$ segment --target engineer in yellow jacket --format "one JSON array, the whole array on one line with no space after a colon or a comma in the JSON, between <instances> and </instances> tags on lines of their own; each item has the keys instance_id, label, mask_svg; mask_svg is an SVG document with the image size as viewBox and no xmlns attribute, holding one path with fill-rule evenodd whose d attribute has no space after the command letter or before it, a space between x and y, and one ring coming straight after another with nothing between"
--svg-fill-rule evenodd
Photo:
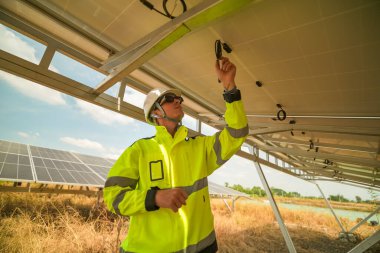
<instances>
[{"instance_id":1,"label":"engineer in yellow jacket","mask_svg":"<svg viewBox=\"0 0 380 253\"><path fill-rule=\"evenodd\" d=\"M124 216L130 216L130 221L128 235L121 245L120 252L181 252L194 253L217 252L218 249L210 205L207 177L216 169L225 163L242 145L248 133L247 121L240 93L235 84L236 66L227 58L223 57L215 66L218 78L223 83L224 89L223 97L226 102L225 118L227 125L223 130L211 136L188 137L188 129L180 123L184 115L181 104L183 100L180 90L160 88L155 89L148 93L144 103L144 114L147 122L156 125L156 135L150 138L140 139L126 149L111 169L104 187L104 200L111 211Z\"/></svg>"}]
</instances>

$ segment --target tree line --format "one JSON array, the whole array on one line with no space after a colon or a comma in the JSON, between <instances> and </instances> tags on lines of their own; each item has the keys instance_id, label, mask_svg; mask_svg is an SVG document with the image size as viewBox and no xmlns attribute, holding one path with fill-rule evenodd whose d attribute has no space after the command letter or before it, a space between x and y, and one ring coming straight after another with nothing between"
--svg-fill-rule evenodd
<instances>
[{"instance_id":1,"label":"tree line","mask_svg":"<svg viewBox=\"0 0 380 253\"><path fill-rule=\"evenodd\" d=\"M225 186L227 187L247 194L253 197L266 197L266 192L262 188L258 186L253 186L252 188L246 187L241 186L243 185L238 184L230 185L226 181ZM309 196L302 196L300 193L296 192L288 192L284 190L279 188L271 187L270 189L272 194L275 196L290 197L304 198L311 199L323 199L323 197ZM346 198L341 194L336 194L338 195L329 195L328 200L334 201L345 202L368 203L373 203L373 200L364 200L359 196L355 196L355 200L350 200ZM376 199L376 195L374 199ZM372 193L371 196L373 195Z\"/></svg>"}]
</instances>

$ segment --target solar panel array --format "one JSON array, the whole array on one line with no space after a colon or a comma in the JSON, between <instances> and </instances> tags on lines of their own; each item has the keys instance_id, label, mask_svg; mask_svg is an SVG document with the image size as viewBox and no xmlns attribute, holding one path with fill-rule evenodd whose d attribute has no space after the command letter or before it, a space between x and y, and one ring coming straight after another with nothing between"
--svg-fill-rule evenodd
<instances>
[{"instance_id":1,"label":"solar panel array","mask_svg":"<svg viewBox=\"0 0 380 253\"><path fill-rule=\"evenodd\" d=\"M103 187L107 173L112 165L112 161L102 158L83 155L76 155L70 152L16 143L0 140L0 180L20 182L32 182L52 184L58 184L86 186Z\"/></svg>"},{"instance_id":2,"label":"solar panel array","mask_svg":"<svg viewBox=\"0 0 380 253\"><path fill-rule=\"evenodd\" d=\"M33 182L35 179L33 173L32 167L30 162L28 149L27 145L9 142L0 140L0 178L13 180Z\"/></svg>"},{"instance_id":3,"label":"solar panel array","mask_svg":"<svg viewBox=\"0 0 380 253\"><path fill-rule=\"evenodd\" d=\"M67 184L73 185L96 186L102 187L104 184L104 180L91 170L84 162L79 160L72 154L70 152L32 146L30 148L36 175L36 182L50 183Z\"/></svg>"},{"instance_id":4,"label":"solar panel array","mask_svg":"<svg viewBox=\"0 0 380 253\"><path fill-rule=\"evenodd\" d=\"M0 181L27 182L32 182L48 184L88 186L99 187L103 187L109 170L116 161L116 160L109 159L65 151L46 148L22 144L0 140ZM248 196L248 195L229 188L225 187L209 182L209 193L212 195L235 196Z\"/></svg>"}]
</instances>

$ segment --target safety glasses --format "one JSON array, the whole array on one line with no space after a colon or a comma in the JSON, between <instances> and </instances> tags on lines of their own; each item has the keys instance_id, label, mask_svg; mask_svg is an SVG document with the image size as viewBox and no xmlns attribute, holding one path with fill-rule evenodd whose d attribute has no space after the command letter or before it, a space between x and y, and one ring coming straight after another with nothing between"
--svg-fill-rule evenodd
<instances>
[{"instance_id":1,"label":"safety glasses","mask_svg":"<svg viewBox=\"0 0 380 253\"><path fill-rule=\"evenodd\" d=\"M180 105L184 100L181 96L177 96L174 94L167 94L163 96L159 103L161 105L163 105L165 103L170 103L174 102L175 99L179 100Z\"/></svg>"}]
</instances>

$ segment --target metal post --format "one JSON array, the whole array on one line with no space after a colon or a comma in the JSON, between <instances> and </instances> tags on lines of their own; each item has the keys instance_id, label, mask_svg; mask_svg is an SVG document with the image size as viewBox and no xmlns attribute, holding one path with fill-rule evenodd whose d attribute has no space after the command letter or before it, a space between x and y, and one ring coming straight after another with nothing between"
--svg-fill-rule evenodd
<instances>
[{"instance_id":1,"label":"metal post","mask_svg":"<svg viewBox=\"0 0 380 253\"><path fill-rule=\"evenodd\" d=\"M197 119L197 123L196 130L199 134L201 134L202 128L202 121L199 119Z\"/></svg>"},{"instance_id":2,"label":"metal post","mask_svg":"<svg viewBox=\"0 0 380 253\"><path fill-rule=\"evenodd\" d=\"M270 190L269 186L267 182L264 174L259 163L258 162L254 162L256 168L259 175L261 181L266 192L277 221L279 224L280 229L285 240L288 249L290 253L296 253L296 250L291 238L285 225L282 218L277 205Z\"/></svg>"},{"instance_id":3,"label":"metal post","mask_svg":"<svg viewBox=\"0 0 380 253\"><path fill-rule=\"evenodd\" d=\"M232 212L234 212L235 205L235 201L240 197L234 197L236 198L232 197Z\"/></svg>"},{"instance_id":4,"label":"metal post","mask_svg":"<svg viewBox=\"0 0 380 253\"><path fill-rule=\"evenodd\" d=\"M335 213L331 205L330 204L330 203L325 196L319 185L316 183L315 183L317 187L322 195L327 205L335 218L341 229L345 234L346 232L346 231L343 226L342 224Z\"/></svg>"},{"instance_id":5,"label":"metal post","mask_svg":"<svg viewBox=\"0 0 380 253\"><path fill-rule=\"evenodd\" d=\"M371 217L375 214L380 210L380 205L375 211L370 214L364 219L352 228L348 233L352 233L359 227L364 223Z\"/></svg>"},{"instance_id":6,"label":"metal post","mask_svg":"<svg viewBox=\"0 0 380 253\"><path fill-rule=\"evenodd\" d=\"M231 214L233 212L229 205L222 194L220 194L221 197L223 201L227 207Z\"/></svg>"},{"instance_id":7,"label":"metal post","mask_svg":"<svg viewBox=\"0 0 380 253\"><path fill-rule=\"evenodd\" d=\"M368 249L376 243L380 241L380 230L374 233L374 234L363 241L359 244L357 245L351 250L347 253L361 253Z\"/></svg>"}]
</instances>

